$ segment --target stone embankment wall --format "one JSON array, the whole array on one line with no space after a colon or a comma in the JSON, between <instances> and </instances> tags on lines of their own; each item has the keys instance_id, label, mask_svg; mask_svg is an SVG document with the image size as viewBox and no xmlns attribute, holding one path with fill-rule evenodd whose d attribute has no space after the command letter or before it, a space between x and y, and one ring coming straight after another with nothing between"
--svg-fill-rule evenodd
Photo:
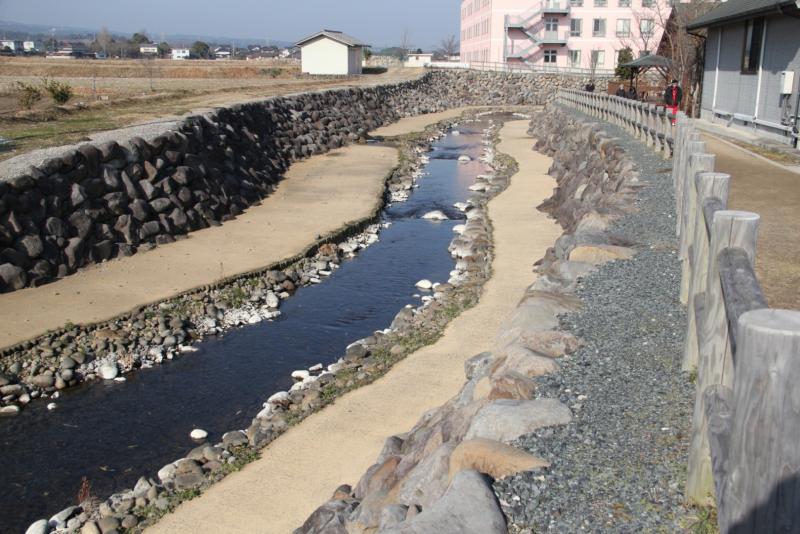
<instances>
[{"instance_id":1,"label":"stone embankment wall","mask_svg":"<svg viewBox=\"0 0 800 534\"><path fill-rule=\"evenodd\" d=\"M538 398L536 378L558 370L558 360L576 350L581 342L571 334L557 331L559 314L578 309L582 305L574 293L577 279L607 261L631 257L633 251L618 244L608 230L611 222L631 210L639 176L628 156L595 124L583 123L553 108L534 117L530 133L537 139L535 148L555 159L550 171L559 184L552 197L543 207L555 215L566 231L539 265L537 281L526 291L511 319L498 334L498 350L473 356L465 364L466 383L458 395L443 406L425 414L410 432L389 437L378 459L355 486L344 485L336 489L332 499L316 510L294 534L315 534L377 532L399 534L446 532L504 533L508 531L505 517L491 482L520 472L546 468L548 463L508 444L539 428L570 423L573 411L556 398Z\"/></svg>"},{"instance_id":2,"label":"stone embankment wall","mask_svg":"<svg viewBox=\"0 0 800 534\"><path fill-rule=\"evenodd\" d=\"M0 293L38 285L69 275L82 267L135 253L139 248L171 242L189 232L225 222L268 195L293 161L366 139L368 131L403 117L468 105L542 104L552 99L558 87L580 87L589 80L555 75L528 75L467 71L434 71L415 81L365 88L353 88L273 98L264 101L225 108L209 114L187 118L178 127L144 139L136 136L125 142L88 143L65 149L60 155L12 176L0 177Z\"/></svg>"}]
</instances>

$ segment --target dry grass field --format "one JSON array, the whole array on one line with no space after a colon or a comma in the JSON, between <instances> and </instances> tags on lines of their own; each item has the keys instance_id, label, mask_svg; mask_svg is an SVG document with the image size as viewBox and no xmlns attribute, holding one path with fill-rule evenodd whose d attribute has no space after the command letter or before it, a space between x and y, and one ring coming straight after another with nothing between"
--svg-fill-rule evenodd
<instances>
[{"instance_id":1,"label":"dry grass field","mask_svg":"<svg viewBox=\"0 0 800 534\"><path fill-rule=\"evenodd\" d=\"M190 112L273 96L303 91L353 85L369 85L413 78L420 75L419 69L399 69L380 74L346 78L311 78L300 75L298 63L282 60L245 61L99 60L84 60L1 57L0 62L0 136L12 140L11 148L0 153L0 161L37 148L61 145L82 140L92 133L146 122L166 117L180 116ZM18 82L40 86L44 77L67 83L73 88L74 96L67 105L57 107L47 94L28 111L19 102Z\"/></svg>"}]
</instances>

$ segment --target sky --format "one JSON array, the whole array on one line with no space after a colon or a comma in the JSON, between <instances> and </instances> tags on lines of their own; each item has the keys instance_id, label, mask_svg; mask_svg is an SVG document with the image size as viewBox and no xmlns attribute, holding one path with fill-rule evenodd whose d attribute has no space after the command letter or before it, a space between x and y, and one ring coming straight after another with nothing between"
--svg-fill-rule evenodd
<instances>
[{"instance_id":1,"label":"sky","mask_svg":"<svg viewBox=\"0 0 800 534\"><path fill-rule=\"evenodd\" d=\"M187 34L296 41L321 29L333 29L348 33L377 48L399 44L403 32L407 31L413 48L431 49L437 47L444 37L459 34L460 0L177 0L0 0L0 20L24 23L91 28L106 26L112 31L131 33L145 29L152 38L162 34Z\"/></svg>"}]
</instances>

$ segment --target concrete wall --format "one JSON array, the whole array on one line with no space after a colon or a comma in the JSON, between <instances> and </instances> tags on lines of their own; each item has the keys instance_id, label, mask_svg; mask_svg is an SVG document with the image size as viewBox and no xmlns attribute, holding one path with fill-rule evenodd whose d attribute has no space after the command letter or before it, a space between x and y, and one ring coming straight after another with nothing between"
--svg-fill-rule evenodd
<instances>
[{"instance_id":1,"label":"concrete wall","mask_svg":"<svg viewBox=\"0 0 800 534\"><path fill-rule=\"evenodd\" d=\"M430 65L432 61L432 55L428 54L409 54L409 55L403 66L411 68L416 68L425 67Z\"/></svg>"},{"instance_id":2,"label":"concrete wall","mask_svg":"<svg viewBox=\"0 0 800 534\"><path fill-rule=\"evenodd\" d=\"M702 116L707 119L730 120L730 114L738 114L733 119L732 125L757 131L765 135L789 141L788 133L779 128L783 112L778 88L780 71L795 71L793 92L790 101L790 108L793 115L800 84L800 25L797 19L783 16L768 16L766 20L763 59L760 72L753 74L742 74L741 69L742 53L745 35L745 22L740 22L710 29L708 34L703 85Z\"/></svg>"},{"instance_id":3,"label":"concrete wall","mask_svg":"<svg viewBox=\"0 0 800 534\"><path fill-rule=\"evenodd\" d=\"M323 36L321 36L316 39L302 46L301 51L301 55L302 73L314 75L349 75L349 61L348 46Z\"/></svg>"},{"instance_id":4,"label":"concrete wall","mask_svg":"<svg viewBox=\"0 0 800 534\"><path fill-rule=\"evenodd\" d=\"M6 175L0 170L0 291L11 291L68 276L84 266L135 253L142 246L170 243L177 237L228 220L271 193L290 163L367 137L367 132L401 117L440 111L465 105L519 105L542 104L553 98L558 87L582 87L588 79L553 75L522 75L469 71L434 71L415 81L382 86L309 93L231 107L184 120L175 127L154 132L152 138L133 137L122 142L88 143L65 148L59 155L27 170ZM25 168L10 159L0 169Z\"/></svg>"}]
</instances>

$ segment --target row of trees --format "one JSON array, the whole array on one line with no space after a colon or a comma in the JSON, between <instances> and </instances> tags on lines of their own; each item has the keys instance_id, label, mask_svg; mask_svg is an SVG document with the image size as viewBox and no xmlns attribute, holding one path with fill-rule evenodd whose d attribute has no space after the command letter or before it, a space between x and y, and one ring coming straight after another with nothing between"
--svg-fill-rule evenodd
<instances>
[{"instance_id":1,"label":"row of trees","mask_svg":"<svg viewBox=\"0 0 800 534\"><path fill-rule=\"evenodd\" d=\"M405 60L410 53L424 53L421 48L414 49L409 32L406 30L401 33L399 44L393 47L385 48L380 51L381 55L386 55L396 57L401 60ZM436 57L444 59L458 54L459 50L459 42L455 35L450 35L441 40L439 46L433 52Z\"/></svg>"},{"instance_id":2,"label":"row of trees","mask_svg":"<svg viewBox=\"0 0 800 534\"><path fill-rule=\"evenodd\" d=\"M169 43L165 42L156 43L150 39L145 31L134 33L129 39L112 35L107 28L103 27L96 37L91 46L92 52L103 52L107 57L138 58L142 56L140 50L141 46L156 46L158 57L166 58L171 54L172 48ZM192 56L205 59L212 57L210 44L200 41L196 41L190 48Z\"/></svg>"}]
</instances>

